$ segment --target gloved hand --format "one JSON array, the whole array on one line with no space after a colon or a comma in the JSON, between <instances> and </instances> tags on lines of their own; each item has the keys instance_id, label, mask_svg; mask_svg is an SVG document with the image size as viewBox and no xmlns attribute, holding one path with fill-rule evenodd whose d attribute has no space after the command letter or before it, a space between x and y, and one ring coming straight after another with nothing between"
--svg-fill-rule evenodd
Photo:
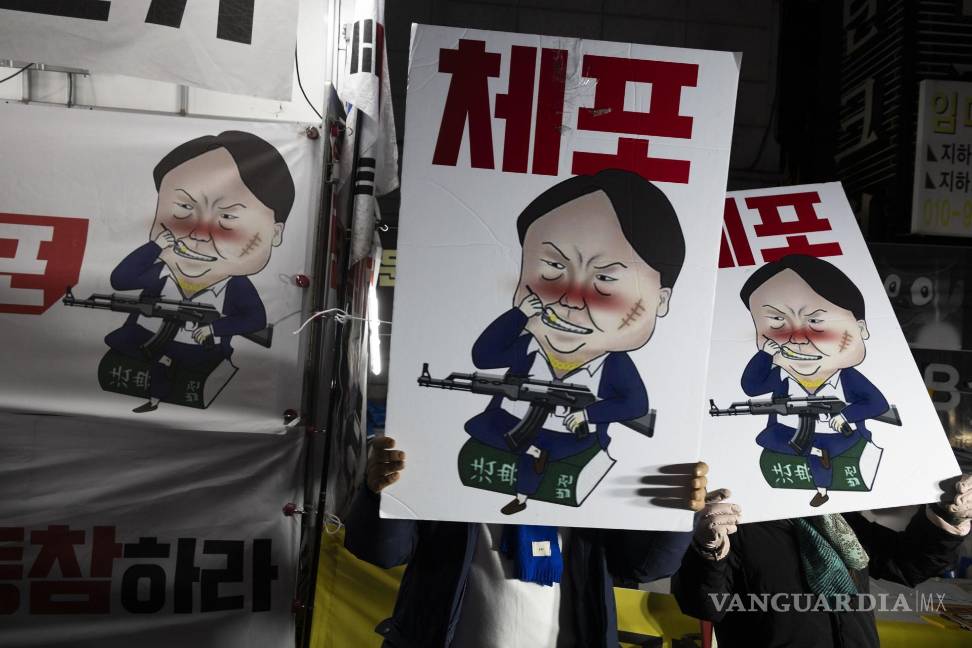
<instances>
[{"instance_id":1,"label":"gloved hand","mask_svg":"<svg viewBox=\"0 0 972 648\"><path fill-rule=\"evenodd\" d=\"M736 532L738 524L741 518L741 506L725 501L732 495L728 489L719 489L706 494L706 503L696 521L693 541L697 549L707 558L714 560L722 559L729 553L729 535Z\"/></svg>"},{"instance_id":2,"label":"gloved hand","mask_svg":"<svg viewBox=\"0 0 972 648\"><path fill-rule=\"evenodd\" d=\"M949 524L966 534L970 527L969 521L972 520L972 473L947 480L942 483L943 491L940 502L931 506L933 512Z\"/></svg>"}]
</instances>

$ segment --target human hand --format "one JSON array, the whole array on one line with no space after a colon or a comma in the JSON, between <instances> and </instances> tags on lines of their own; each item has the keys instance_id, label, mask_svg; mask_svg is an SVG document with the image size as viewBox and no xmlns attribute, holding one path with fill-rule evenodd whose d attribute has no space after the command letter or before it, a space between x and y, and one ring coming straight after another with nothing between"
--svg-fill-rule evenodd
<instances>
[{"instance_id":1,"label":"human hand","mask_svg":"<svg viewBox=\"0 0 972 648\"><path fill-rule=\"evenodd\" d=\"M697 548L706 556L716 560L724 558L727 554L729 549L729 535L736 532L741 516L741 506L725 501L732 495L728 489L717 489L706 496L705 505L697 519L693 540Z\"/></svg>"},{"instance_id":2,"label":"human hand","mask_svg":"<svg viewBox=\"0 0 972 648\"><path fill-rule=\"evenodd\" d=\"M398 450L394 450L395 440L390 437L376 437L372 443L366 465L366 482L368 487L372 492L377 494L386 487L398 480L405 464L405 452Z\"/></svg>"},{"instance_id":3,"label":"human hand","mask_svg":"<svg viewBox=\"0 0 972 648\"><path fill-rule=\"evenodd\" d=\"M933 506L934 512L953 527L967 527L972 519L972 474L967 474L957 478L953 478L942 482L943 492L939 503Z\"/></svg>"},{"instance_id":4,"label":"human hand","mask_svg":"<svg viewBox=\"0 0 972 648\"><path fill-rule=\"evenodd\" d=\"M703 462L665 465L658 468L659 475L644 476L640 478L639 482L647 487L638 488L638 495L650 497L650 503L655 506L699 511L703 508L706 491L708 466Z\"/></svg>"},{"instance_id":5,"label":"human hand","mask_svg":"<svg viewBox=\"0 0 972 648\"><path fill-rule=\"evenodd\" d=\"M528 318L538 315L543 311L544 306L540 298L527 286L528 293L521 301L518 307Z\"/></svg>"},{"instance_id":6,"label":"human hand","mask_svg":"<svg viewBox=\"0 0 972 648\"><path fill-rule=\"evenodd\" d=\"M209 325L205 326L199 327L192 332L193 339L200 345L205 344L208 340L212 340L214 337L212 326Z\"/></svg>"},{"instance_id":7,"label":"human hand","mask_svg":"<svg viewBox=\"0 0 972 648\"><path fill-rule=\"evenodd\" d=\"M173 233L164 226L162 230L154 240L154 241L162 250L175 245L176 239Z\"/></svg>"}]
</instances>

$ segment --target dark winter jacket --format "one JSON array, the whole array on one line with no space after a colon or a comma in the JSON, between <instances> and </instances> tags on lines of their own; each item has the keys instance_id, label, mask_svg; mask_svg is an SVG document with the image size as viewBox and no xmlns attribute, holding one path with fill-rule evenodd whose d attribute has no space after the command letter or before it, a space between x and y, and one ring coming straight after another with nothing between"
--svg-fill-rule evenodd
<instances>
[{"instance_id":1,"label":"dark winter jacket","mask_svg":"<svg viewBox=\"0 0 972 648\"><path fill-rule=\"evenodd\" d=\"M393 616L380 624L376 630L385 637L386 645L396 648L449 648L460 616L463 612L462 596L479 536L479 524L381 519L378 515L379 497L363 486L357 495L346 523L345 546L358 558L384 568L408 563L400 588ZM572 528L565 551L565 583L572 589L568 599L574 603L573 623L578 645L588 648L615 648L619 645L613 588L614 584L631 586L671 575L676 569L691 539L690 533L644 532Z\"/></svg>"},{"instance_id":2,"label":"dark winter jacket","mask_svg":"<svg viewBox=\"0 0 972 648\"><path fill-rule=\"evenodd\" d=\"M864 611L873 604L867 602L861 611L773 611L772 606L766 611L725 611L731 600L722 595L739 594L744 606L751 606L749 594L811 593L802 575L795 527L789 520L740 525L737 532L730 536L730 551L726 558L714 561L705 558L694 547L688 550L672 583L672 590L684 613L714 622L719 647L776 648L878 647L879 643L873 611ZM896 532L855 513L844 514L870 558L868 570L851 573L861 592L867 592L869 576L912 586L940 573L950 562L963 537L950 534L931 523L922 507L913 517L905 531ZM799 599L800 610L806 610L810 598ZM793 602L797 599L780 597L779 603ZM716 603L721 600L725 601L721 612ZM851 605L856 605L857 598L852 596Z\"/></svg>"}]
</instances>

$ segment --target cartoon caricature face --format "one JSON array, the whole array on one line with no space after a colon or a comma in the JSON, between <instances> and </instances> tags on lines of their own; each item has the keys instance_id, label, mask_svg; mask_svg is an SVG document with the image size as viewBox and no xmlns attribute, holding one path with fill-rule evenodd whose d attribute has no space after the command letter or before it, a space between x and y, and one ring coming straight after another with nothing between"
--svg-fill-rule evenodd
<instances>
[{"instance_id":1,"label":"cartoon caricature face","mask_svg":"<svg viewBox=\"0 0 972 648\"><path fill-rule=\"evenodd\" d=\"M176 238L176 244L165 248L159 257L168 267L188 295L213 285L229 277L251 275L260 271L269 260L273 247L280 246L284 225L274 221L274 211L258 200L243 182L233 158L225 148L217 148L180 164L165 175L159 188L157 209L151 232L153 241L167 229Z\"/></svg>"},{"instance_id":2,"label":"cartoon caricature face","mask_svg":"<svg viewBox=\"0 0 972 648\"><path fill-rule=\"evenodd\" d=\"M816 293L807 282L791 269L785 269L769 279L753 292L749 300L750 311L755 325L757 346L774 354L773 362L799 381L807 385L817 386L825 382L840 369L854 367L863 361L866 353L865 342L870 336L864 319L858 320L851 311L836 305ZM765 347L768 339L780 346L778 350L773 346Z\"/></svg>"},{"instance_id":3,"label":"cartoon caricature face","mask_svg":"<svg viewBox=\"0 0 972 648\"><path fill-rule=\"evenodd\" d=\"M627 351L639 348L651 339L657 318L667 315L672 289L661 286L660 274L639 257L624 235L611 202L603 191L596 191L570 201L552 210L531 224L523 241L521 272L513 303L519 305L532 290L545 305L542 314L530 318L526 328L539 343L556 373L562 375L608 352Z\"/></svg>"}]
</instances>

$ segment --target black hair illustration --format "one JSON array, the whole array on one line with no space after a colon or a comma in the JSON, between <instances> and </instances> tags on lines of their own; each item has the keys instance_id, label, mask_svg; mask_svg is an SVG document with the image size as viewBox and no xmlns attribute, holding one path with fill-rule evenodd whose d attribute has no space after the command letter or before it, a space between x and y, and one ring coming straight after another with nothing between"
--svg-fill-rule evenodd
<instances>
[{"instance_id":1,"label":"black hair illustration","mask_svg":"<svg viewBox=\"0 0 972 648\"><path fill-rule=\"evenodd\" d=\"M275 223L285 223L295 199L294 182L286 162L275 147L256 135L239 131L225 131L217 135L207 135L182 143L163 157L152 171L157 191L166 174L182 164L205 153L222 148L226 150L234 160L243 183L263 204L273 210Z\"/></svg>"},{"instance_id":2,"label":"black hair illustration","mask_svg":"<svg viewBox=\"0 0 972 648\"><path fill-rule=\"evenodd\" d=\"M793 271L802 279L819 295L830 302L853 313L857 320L865 320L865 303L861 291L842 271L830 263L819 258L805 255L788 255L776 261L767 263L754 272L747 280L740 291L740 297L746 307L749 308L749 299L759 287L781 272L788 269Z\"/></svg>"},{"instance_id":3,"label":"black hair illustration","mask_svg":"<svg viewBox=\"0 0 972 648\"><path fill-rule=\"evenodd\" d=\"M605 169L593 175L571 177L544 191L528 205L517 218L517 229L521 245L529 227L537 220L555 209L575 199L602 190L611 202L625 238L643 261L660 273L661 287L672 288L679 274L685 258L685 242L675 209L664 193L653 184L636 173L615 169Z\"/></svg>"}]
</instances>

